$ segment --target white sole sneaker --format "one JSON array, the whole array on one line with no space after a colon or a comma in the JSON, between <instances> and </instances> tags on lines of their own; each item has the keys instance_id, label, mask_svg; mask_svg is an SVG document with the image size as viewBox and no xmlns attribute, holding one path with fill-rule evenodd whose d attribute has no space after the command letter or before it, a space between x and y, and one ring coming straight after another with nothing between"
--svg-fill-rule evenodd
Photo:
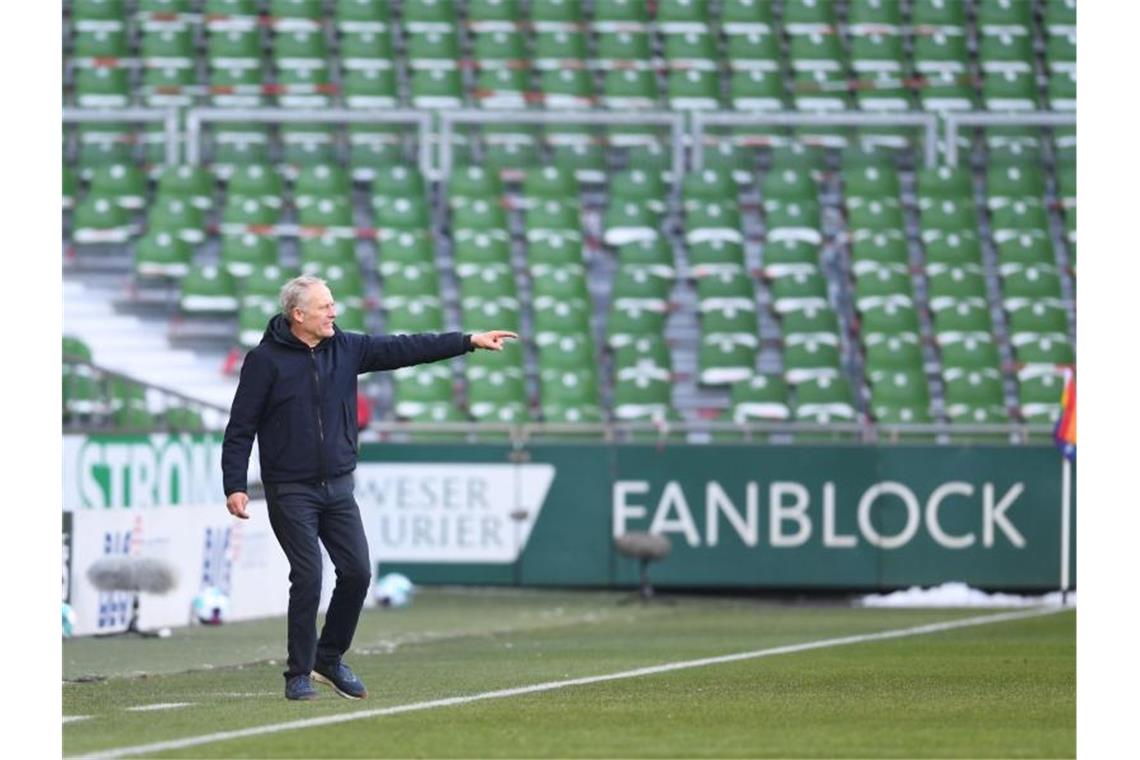
<instances>
[{"instance_id":1,"label":"white sole sneaker","mask_svg":"<svg viewBox=\"0 0 1140 760\"><path fill-rule=\"evenodd\" d=\"M325 684L329 686L341 697L352 700L361 700L365 698L367 694L360 696L353 695L343 691L330 679L313 670L310 675L312 679L317 682Z\"/></svg>"}]
</instances>

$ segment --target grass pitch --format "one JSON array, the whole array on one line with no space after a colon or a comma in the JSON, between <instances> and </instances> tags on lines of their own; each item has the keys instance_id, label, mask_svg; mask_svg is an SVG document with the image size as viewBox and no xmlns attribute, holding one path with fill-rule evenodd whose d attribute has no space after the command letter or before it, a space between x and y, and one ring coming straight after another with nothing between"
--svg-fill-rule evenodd
<instances>
[{"instance_id":1,"label":"grass pitch","mask_svg":"<svg viewBox=\"0 0 1140 760\"><path fill-rule=\"evenodd\" d=\"M323 686L315 703L285 702L282 673L284 619L176 630L170 640L80 639L64 643L64 753L119 755L125 749L262 727L262 733L141 751L140 757L1075 757L1076 647L1074 611L882 640L859 641L757 658L360 718L353 714L674 663L991 615L989 610L858 609L839 606L795 606L739 599L675 598L672 604L621 605L622 595L604 592L486 591L426 589L408 610L366 610L348 661L369 687L370 697L362 702L342 700Z\"/></svg>"}]
</instances>

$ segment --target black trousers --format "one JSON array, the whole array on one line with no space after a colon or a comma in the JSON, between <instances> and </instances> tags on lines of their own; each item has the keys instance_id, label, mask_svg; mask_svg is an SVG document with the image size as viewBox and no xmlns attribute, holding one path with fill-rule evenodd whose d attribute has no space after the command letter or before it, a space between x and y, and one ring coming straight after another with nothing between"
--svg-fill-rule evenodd
<instances>
[{"instance_id":1,"label":"black trousers","mask_svg":"<svg viewBox=\"0 0 1140 760\"><path fill-rule=\"evenodd\" d=\"M308 675L316 664L335 664L350 646L370 584L369 554L359 509L353 496L354 480L351 473L319 484L295 483L265 484L269 518L273 530L290 564L290 585L287 634L288 668L284 676ZM322 561L318 541L325 546L336 571L336 582L319 639L315 635L322 582Z\"/></svg>"}]
</instances>

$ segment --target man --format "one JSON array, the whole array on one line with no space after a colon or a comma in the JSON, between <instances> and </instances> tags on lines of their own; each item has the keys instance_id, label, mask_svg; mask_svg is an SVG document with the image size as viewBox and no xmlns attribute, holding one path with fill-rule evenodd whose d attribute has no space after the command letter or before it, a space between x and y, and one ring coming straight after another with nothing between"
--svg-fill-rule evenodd
<instances>
[{"instance_id":1,"label":"man","mask_svg":"<svg viewBox=\"0 0 1140 760\"><path fill-rule=\"evenodd\" d=\"M508 331L381 336L342 332L335 324L336 306L325 281L308 275L287 281L281 292L282 313L271 318L261 342L245 358L223 441L222 464L227 510L237 518L248 519L247 468L255 434L259 442L261 476L265 489L271 526L290 563L287 648L286 699L307 700L317 696L310 679L331 685L340 696L359 700L368 694L363 683L340 658L350 646L370 582L369 554L358 507L352 492L357 450L356 403L358 373L394 369L454 357L476 349L502 350L504 340L519 337ZM315 636L321 584L321 559L318 540L323 543L336 569L337 579L319 640Z\"/></svg>"}]
</instances>

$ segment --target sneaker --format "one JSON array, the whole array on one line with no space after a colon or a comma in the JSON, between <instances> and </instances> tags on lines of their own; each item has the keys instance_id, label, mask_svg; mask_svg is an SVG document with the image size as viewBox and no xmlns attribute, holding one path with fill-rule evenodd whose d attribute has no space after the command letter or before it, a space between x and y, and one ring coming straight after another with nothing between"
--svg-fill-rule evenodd
<instances>
[{"instance_id":1,"label":"sneaker","mask_svg":"<svg viewBox=\"0 0 1140 760\"><path fill-rule=\"evenodd\" d=\"M285 697L289 700L312 700L317 698L317 691L313 686L309 676L305 675L297 675L287 679L285 689Z\"/></svg>"},{"instance_id":2,"label":"sneaker","mask_svg":"<svg viewBox=\"0 0 1140 760\"><path fill-rule=\"evenodd\" d=\"M319 665L314 668L311 675L315 681L330 685L340 696L350 699L364 699L367 695L367 690L362 682L344 662L338 662L331 666Z\"/></svg>"}]
</instances>

